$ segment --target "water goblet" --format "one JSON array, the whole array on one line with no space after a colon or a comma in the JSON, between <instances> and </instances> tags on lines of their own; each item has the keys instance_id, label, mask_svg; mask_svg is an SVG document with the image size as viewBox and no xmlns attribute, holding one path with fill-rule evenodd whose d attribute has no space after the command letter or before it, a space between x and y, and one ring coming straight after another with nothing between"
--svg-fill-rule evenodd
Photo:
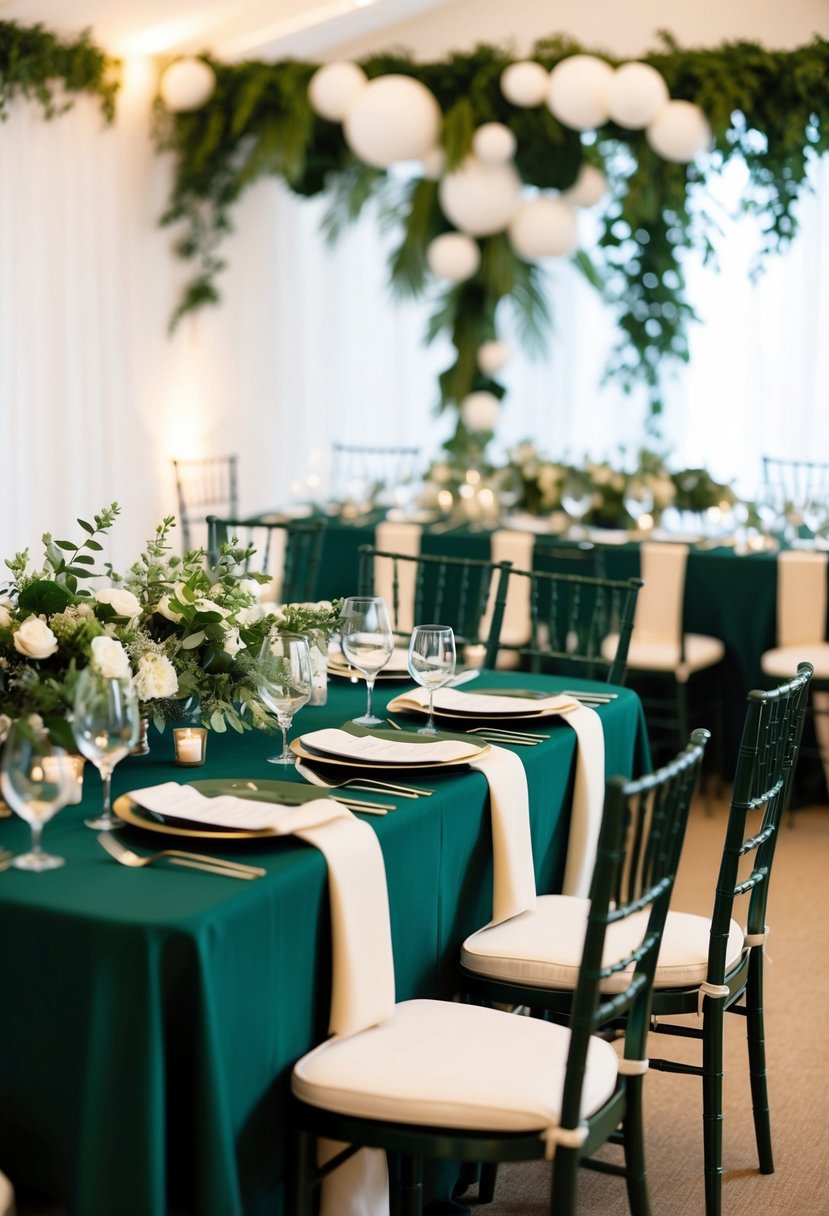
<instances>
[{"instance_id":1,"label":"water goblet","mask_svg":"<svg viewBox=\"0 0 829 1216\"><path fill-rule=\"evenodd\" d=\"M455 671L456 651L454 634L451 627L439 625L420 625L413 629L408 648L408 670L414 680L429 692L428 717L426 725L418 730L418 734L437 735L433 714L434 691L451 681Z\"/></svg>"},{"instance_id":2,"label":"water goblet","mask_svg":"<svg viewBox=\"0 0 829 1216\"><path fill-rule=\"evenodd\" d=\"M36 731L27 723L18 721L11 724L5 745L0 770L0 785L4 799L16 814L29 823L31 831L31 850L15 857L11 864L17 868L37 872L57 868L65 864L65 858L45 853L40 844L43 825L68 802L72 787L72 774L66 753L60 748L53 746L45 733Z\"/></svg>"},{"instance_id":3,"label":"water goblet","mask_svg":"<svg viewBox=\"0 0 829 1216\"><path fill-rule=\"evenodd\" d=\"M85 825L98 831L112 831L122 826L121 821L111 814L111 779L114 768L134 747L139 736L140 716L138 697L131 677L106 677L90 667L80 673L74 696L73 729L78 750L91 761L101 774L103 788L102 814L85 820Z\"/></svg>"},{"instance_id":4,"label":"water goblet","mask_svg":"<svg viewBox=\"0 0 829 1216\"><path fill-rule=\"evenodd\" d=\"M263 643L257 660L256 675L258 695L263 703L276 717L282 733L282 749L279 755L267 757L267 762L275 764L295 764L295 758L288 746L288 730L297 711L310 700L312 689L312 666L308 639L303 636L286 633L272 633Z\"/></svg>"},{"instance_id":5,"label":"water goblet","mask_svg":"<svg viewBox=\"0 0 829 1216\"><path fill-rule=\"evenodd\" d=\"M654 505L654 499L653 494L649 487L637 480L631 480L626 488L623 501L624 508L629 517L633 520L637 530L642 530L652 522L652 512Z\"/></svg>"},{"instance_id":6,"label":"water goblet","mask_svg":"<svg viewBox=\"0 0 829 1216\"><path fill-rule=\"evenodd\" d=\"M584 537L587 532L581 522L593 506L593 491L586 479L570 477L564 483L561 496L561 504L568 517L573 521L570 531L572 538Z\"/></svg>"},{"instance_id":7,"label":"water goblet","mask_svg":"<svg viewBox=\"0 0 829 1216\"><path fill-rule=\"evenodd\" d=\"M346 660L366 679L367 697L366 713L352 721L365 726L378 726L385 720L377 717L372 713L372 694L377 673L388 663L394 649L394 639L387 606L383 597L349 597L343 601L341 613L341 646Z\"/></svg>"}]
</instances>

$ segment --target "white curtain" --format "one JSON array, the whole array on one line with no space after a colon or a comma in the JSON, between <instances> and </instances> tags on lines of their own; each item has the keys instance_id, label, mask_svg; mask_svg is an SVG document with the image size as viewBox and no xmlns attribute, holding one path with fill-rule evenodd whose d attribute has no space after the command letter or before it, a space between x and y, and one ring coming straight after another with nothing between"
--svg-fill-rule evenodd
<instances>
[{"instance_id":1,"label":"white curtain","mask_svg":"<svg viewBox=\"0 0 829 1216\"><path fill-rule=\"evenodd\" d=\"M116 498L124 510L106 557L123 567L164 514L175 511L171 458L236 452L240 458L241 509L252 512L307 495L309 473L323 479L331 442L420 445L425 465L452 429L452 418L435 416L437 374L453 359L448 340L422 345L431 301L395 301L387 285L386 261L391 241L369 214L330 248L317 232L325 202L298 200L273 180L256 185L233 214L235 231L223 245L229 268L220 278L221 304L187 319L170 338L166 326L188 271L171 253L173 236L156 226L168 194L170 164L154 154L148 133L154 77L146 64L131 61L115 127L106 129L96 104L80 99L71 112L47 123L32 103L18 100L0 131L0 450L4 454L0 560L28 544L39 554L40 532L73 536L74 522ZM668 378L664 430L675 463L703 464L752 493L764 451L829 460L829 429L822 422L829 383L829 353L821 339L829 321L829 167L821 163L800 209L802 231L790 253L767 259L765 274L753 283L747 273L756 242L753 222L742 219L725 234L720 274L688 264L691 299L704 321L691 329L692 364ZM642 443L646 397L599 384L614 332L611 317L573 268L563 263L548 267L554 327L545 358L534 362L517 352L508 366L499 446L530 436L553 457L606 456L623 444L632 452Z\"/></svg>"}]
</instances>

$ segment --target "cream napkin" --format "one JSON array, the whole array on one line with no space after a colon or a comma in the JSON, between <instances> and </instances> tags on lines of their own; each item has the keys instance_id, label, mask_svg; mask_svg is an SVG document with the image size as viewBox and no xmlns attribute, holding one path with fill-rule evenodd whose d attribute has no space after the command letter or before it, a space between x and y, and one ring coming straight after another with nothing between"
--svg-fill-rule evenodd
<instances>
[{"instance_id":1,"label":"cream napkin","mask_svg":"<svg viewBox=\"0 0 829 1216\"><path fill-rule=\"evenodd\" d=\"M563 720L577 733L577 744L575 777L563 888L563 894L586 897L589 893L604 803L605 785L605 754L603 730L600 717L594 709L580 704L577 709L563 716Z\"/></svg>"},{"instance_id":2,"label":"cream napkin","mask_svg":"<svg viewBox=\"0 0 829 1216\"><path fill-rule=\"evenodd\" d=\"M319 849L327 861L332 921L332 996L330 1016L330 1033L346 1036L389 1019L394 1008L394 971L385 869L378 839L370 825L356 818L345 806L330 799L316 799L296 807L227 797L209 799L192 789L170 782L133 792L129 795L140 805L163 814L191 819L199 815L198 802L226 804L220 815L207 820L216 826L220 821L239 828L246 820L264 827L263 816L269 816L268 828L275 836L294 835Z\"/></svg>"},{"instance_id":3,"label":"cream napkin","mask_svg":"<svg viewBox=\"0 0 829 1216\"><path fill-rule=\"evenodd\" d=\"M410 633L414 626L414 606L417 564L406 561L397 563L398 589L398 612L394 619L394 563L388 558L374 557L374 593L384 598L392 618L392 628L397 633ZM422 527L415 523L384 520L378 524L375 531L375 545L378 550L413 557L420 556Z\"/></svg>"},{"instance_id":4,"label":"cream napkin","mask_svg":"<svg viewBox=\"0 0 829 1216\"><path fill-rule=\"evenodd\" d=\"M448 687L439 689L434 693L434 707L439 710L473 715L500 716L508 717L515 714L536 713L540 716L546 713L563 713L576 709L579 703L569 695L557 694L542 698L536 698L464 692ZM389 710L423 709L428 707L429 699L428 690L416 687L405 691L389 702Z\"/></svg>"},{"instance_id":5,"label":"cream napkin","mask_svg":"<svg viewBox=\"0 0 829 1216\"><path fill-rule=\"evenodd\" d=\"M493 923L497 923L535 907L536 896L529 813L529 797L525 770L517 754L493 745L486 754L469 764L483 773L489 785L491 812L493 861Z\"/></svg>"},{"instance_id":6,"label":"cream napkin","mask_svg":"<svg viewBox=\"0 0 829 1216\"><path fill-rule=\"evenodd\" d=\"M473 756L485 745L473 737L467 742L461 739L439 739L433 742L407 742L404 733L397 739L368 735L353 735L349 732L335 728L325 728L301 736L301 742L314 749L342 759L368 763L403 765L407 763L421 764L463 760Z\"/></svg>"}]
</instances>

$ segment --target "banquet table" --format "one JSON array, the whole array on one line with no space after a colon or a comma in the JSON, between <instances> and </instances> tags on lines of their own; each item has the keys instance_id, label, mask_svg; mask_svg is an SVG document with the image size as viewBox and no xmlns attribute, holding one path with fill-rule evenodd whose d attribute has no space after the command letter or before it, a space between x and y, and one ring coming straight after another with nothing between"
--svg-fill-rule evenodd
<instances>
[{"instance_id":1,"label":"banquet table","mask_svg":"<svg viewBox=\"0 0 829 1216\"><path fill-rule=\"evenodd\" d=\"M281 1211L286 1158L286 1103L292 1062L327 1034L330 957L329 911L325 864L317 850L290 838L212 842L184 840L131 826L118 835L142 853L176 845L264 866L268 874L248 883L165 865L133 870L116 865L82 822L101 796L100 779L87 764L83 802L65 809L45 827L44 846L67 859L63 868L37 875L8 868L0 874L3 986L0 1016L0 1166L21 1192L64 1203L72 1216L250 1216ZM459 945L492 911L492 854L486 777L465 767L429 772L430 797L403 801L384 816L367 816L381 844L388 880L398 999L454 994ZM555 891L561 887L575 759L576 733L554 718L541 745L517 749L528 778L534 861L539 891ZM293 770L267 764L277 741L260 733L209 735L206 766L190 771L173 766L171 734L152 730L149 756L128 758L114 771L115 794L169 780L299 778ZM630 776L648 768L647 742L640 702L630 690L619 689L617 698L599 709L605 736L607 774ZM363 710L365 688L332 678L327 705L301 710L293 734L341 724ZM29 829L15 817L0 820L0 846L21 851ZM374 690L381 707L405 685L388 682ZM554 679L521 675L522 685L555 689ZM506 673L486 673L489 686L508 687Z\"/></svg>"}]
</instances>

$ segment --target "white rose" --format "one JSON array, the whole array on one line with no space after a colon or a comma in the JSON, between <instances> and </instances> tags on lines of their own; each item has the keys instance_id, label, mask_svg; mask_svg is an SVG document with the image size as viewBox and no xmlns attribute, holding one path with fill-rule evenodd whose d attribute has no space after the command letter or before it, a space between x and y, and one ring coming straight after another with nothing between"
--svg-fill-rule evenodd
<instances>
[{"instance_id":1,"label":"white rose","mask_svg":"<svg viewBox=\"0 0 829 1216\"><path fill-rule=\"evenodd\" d=\"M139 700L148 700L173 696L178 691L178 681L175 669L171 661L165 655L149 652L141 656L135 680L135 685Z\"/></svg>"},{"instance_id":2,"label":"white rose","mask_svg":"<svg viewBox=\"0 0 829 1216\"><path fill-rule=\"evenodd\" d=\"M0 603L0 627L5 628L9 628L12 623L12 618L10 613L5 604Z\"/></svg>"},{"instance_id":3,"label":"white rose","mask_svg":"<svg viewBox=\"0 0 829 1216\"><path fill-rule=\"evenodd\" d=\"M183 589L183 584L179 583L175 585L172 593L163 595L155 607L155 612L161 615L171 622L178 623L182 618L182 614L174 610L170 607L170 602L171 598L175 598L182 602L180 593Z\"/></svg>"},{"instance_id":4,"label":"white rose","mask_svg":"<svg viewBox=\"0 0 829 1216\"><path fill-rule=\"evenodd\" d=\"M130 678L132 674L128 656L122 644L118 641L107 636L100 636L93 639L91 644L92 658L91 665L100 674L106 678Z\"/></svg>"},{"instance_id":5,"label":"white rose","mask_svg":"<svg viewBox=\"0 0 829 1216\"><path fill-rule=\"evenodd\" d=\"M195 600L195 608L200 612L211 612L216 613L222 617L226 617L230 615L230 611L206 597L201 597Z\"/></svg>"},{"instance_id":6,"label":"white rose","mask_svg":"<svg viewBox=\"0 0 829 1216\"><path fill-rule=\"evenodd\" d=\"M232 657L236 655L243 647L243 643L240 637L239 630L235 628L228 631L225 635L223 642L223 651Z\"/></svg>"},{"instance_id":7,"label":"white rose","mask_svg":"<svg viewBox=\"0 0 829 1216\"><path fill-rule=\"evenodd\" d=\"M260 619L264 615L265 610L262 604L257 603L249 607L243 608L237 611L236 618L241 626L249 625Z\"/></svg>"},{"instance_id":8,"label":"white rose","mask_svg":"<svg viewBox=\"0 0 829 1216\"><path fill-rule=\"evenodd\" d=\"M58 640L43 618L32 615L25 620L14 634L13 639L15 648L18 652L26 657L38 660L46 658L58 651Z\"/></svg>"},{"instance_id":9,"label":"white rose","mask_svg":"<svg viewBox=\"0 0 829 1216\"><path fill-rule=\"evenodd\" d=\"M100 603L110 605L116 614L120 617L130 619L140 614L141 610L140 602L134 594L126 589L109 587L100 589L96 593L96 600Z\"/></svg>"},{"instance_id":10,"label":"white rose","mask_svg":"<svg viewBox=\"0 0 829 1216\"><path fill-rule=\"evenodd\" d=\"M255 599L258 599L261 585L257 580L248 578L240 579L239 586L239 590Z\"/></svg>"}]
</instances>

